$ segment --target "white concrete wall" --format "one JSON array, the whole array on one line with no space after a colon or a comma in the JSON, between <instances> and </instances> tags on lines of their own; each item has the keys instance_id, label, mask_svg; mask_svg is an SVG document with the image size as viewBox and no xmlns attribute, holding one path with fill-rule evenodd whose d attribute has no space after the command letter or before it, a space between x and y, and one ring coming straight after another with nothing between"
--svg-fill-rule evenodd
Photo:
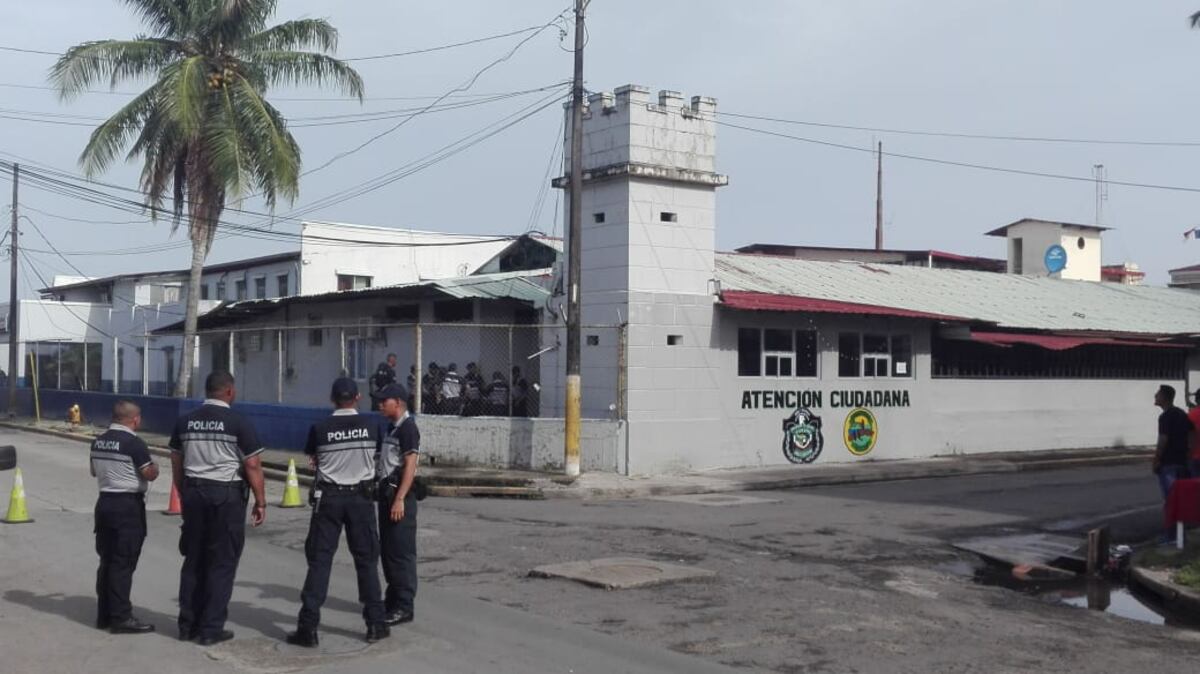
<instances>
[{"instance_id":1,"label":"white concrete wall","mask_svg":"<svg viewBox=\"0 0 1200 674\"><path fill-rule=\"evenodd\" d=\"M422 415L419 419L423 452L441 464L561 471L564 463L564 423L562 419L548 418L537 419L482 417L459 418ZM581 429L581 468L585 471L624 473L625 431L622 421L584 420Z\"/></svg>"},{"instance_id":2,"label":"white concrete wall","mask_svg":"<svg viewBox=\"0 0 1200 674\"><path fill-rule=\"evenodd\" d=\"M415 282L423 280L464 276L472 273L509 245L511 240L486 237L343 224L307 222L302 225L302 257L301 294L318 294L337 290L337 274L371 276L373 287ZM376 243L358 245L348 244L347 240L371 241Z\"/></svg>"}]
</instances>

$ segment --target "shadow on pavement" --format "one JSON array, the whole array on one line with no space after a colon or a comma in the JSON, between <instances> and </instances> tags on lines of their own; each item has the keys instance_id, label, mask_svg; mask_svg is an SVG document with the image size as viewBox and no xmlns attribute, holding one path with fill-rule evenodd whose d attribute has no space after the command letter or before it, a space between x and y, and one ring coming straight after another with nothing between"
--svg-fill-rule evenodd
<instances>
[{"instance_id":1,"label":"shadow on pavement","mask_svg":"<svg viewBox=\"0 0 1200 674\"><path fill-rule=\"evenodd\" d=\"M63 617L80 624L94 628L96 619L97 601L93 596L64 595L60 593L36 594L22 590L9 590L4 593L4 600L49 614ZM176 628L176 617L142 608L135 605L133 609L133 615L155 626L157 633L174 639Z\"/></svg>"},{"instance_id":2,"label":"shadow on pavement","mask_svg":"<svg viewBox=\"0 0 1200 674\"><path fill-rule=\"evenodd\" d=\"M260 599L283 599L295 603L296 613L289 614L255 605L244 601L230 601L228 621L260 632L265 636L282 640L295 626L299 609L299 589L276 584L239 581L234 586L258 590ZM361 615L362 611L359 604L329 597L323 607L323 611L331 610ZM336 634L353 639L360 639L365 631L355 631L329 625L324 620L319 629L323 633Z\"/></svg>"}]
</instances>

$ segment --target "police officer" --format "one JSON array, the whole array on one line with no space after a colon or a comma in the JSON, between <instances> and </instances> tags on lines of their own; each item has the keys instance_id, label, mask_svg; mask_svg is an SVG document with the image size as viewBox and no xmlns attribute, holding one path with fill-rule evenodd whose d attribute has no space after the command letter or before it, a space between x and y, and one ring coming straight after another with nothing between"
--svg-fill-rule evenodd
<instances>
[{"instance_id":1,"label":"police officer","mask_svg":"<svg viewBox=\"0 0 1200 674\"><path fill-rule=\"evenodd\" d=\"M146 535L145 496L149 483L159 476L158 466L152 461L147 446L136 434L141 422L140 410L136 404L122 400L114 405L111 424L108 430L93 441L90 453L91 474L97 479L100 494L95 507L95 523L96 549L100 558L96 586L98 600L97 627L115 634L151 633L155 627L133 617L129 598L133 577Z\"/></svg>"},{"instance_id":2,"label":"police officer","mask_svg":"<svg viewBox=\"0 0 1200 674\"><path fill-rule=\"evenodd\" d=\"M493 416L505 416L509 415L509 411L510 391L508 383L504 380L503 374L498 370L493 373L492 381L488 386L487 391L487 395L489 414Z\"/></svg>"},{"instance_id":3,"label":"police officer","mask_svg":"<svg viewBox=\"0 0 1200 674\"><path fill-rule=\"evenodd\" d=\"M397 358L396 353L389 353L386 358L385 362L381 362L377 367L375 372L371 378L372 391L377 391L388 385L396 382L397 378L396 370ZM374 411L379 410L373 396L371 409Z\"/></svg>"},{"instance_id":4,"label":"police officer","mask_svg":"<svg viewBox=\"0 0 1200 674\"><path fill-rule=\"evenodd\" d=\"M421 435L407 405L407 392L400 385L392 385L376 393L382 413L388 421L386 432L381 439L377 468L379 483L379 518L382 565L387 586L385 594L386 622L390 625L411 622L414 616L414 600L417 588L416 548L417 516L417 498L414 486Z\"/></svg>"},{"instance_id":5,"label":"police officer","mask_svg":"<svg viewBox=\"0 0 1200 674\"><path fill-rule=\"evenodd\" d=\"M442 375L440 383L441 403L440 413L448 415L459 415L463 409L462 401L463 379L458 373L456 363L450 363Z\"/></svg>"},{"instance_id":6,"label":"police officer","mask_svg":"<svg viewBox=\"0 0 1200 674\"><path fill-rule=\"evenodd\" d=\"M199 645L208 646L234 638L233 632L224 629L238 564L243 549L248 492L253 491L254 499L251 521L256 528L264 522L266 510L261 456L263 449L251 424L229 407L236 398L235 379L229 372L214 371L206 378L206 399L201 407L179 418L170 440L173 479L181 495L182 525L180 550L184 557L180 582L178 627L180 640L196 640Z\"/></svg>"},{"instance_id":7,"label":"police officer","mask_svg":"<svg viewBox=\"0 0 1200 674\"><path fill-rule=\"evenodd\" d=\"M363 613L367 627L366 642L372 643L388 636L390 631L384 620L384 609L376 566L379 559L379 544L374 505L375 487L375 455L378 441L378 423L357 413L356 407L360 397L356 383L352 379L338 378L333 383L330 396L335 408L332 416L310 427L305 452L311 457L315 470L312 500L313 507L305 549L308 569L301 595L302 606L299 613L297 630L287 636L287 643L307 647L317 647L320 609L327 596L331 567L343 526L356 571L360 600L364 605Z\"/></svg>"}]
</instances>

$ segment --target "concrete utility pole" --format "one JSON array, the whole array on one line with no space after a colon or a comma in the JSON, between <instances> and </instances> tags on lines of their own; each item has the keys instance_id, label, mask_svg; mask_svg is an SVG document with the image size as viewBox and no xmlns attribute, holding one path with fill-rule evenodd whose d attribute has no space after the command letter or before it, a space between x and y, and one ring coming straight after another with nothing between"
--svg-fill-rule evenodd
<instances>
[{"instance_id":1,"label":"concrete utility pole","mask_svg":"<svg viewBox=\"0 0 1200 674\"><path fill-rule=\"evenodd\" d=\"M879 141L877 151L877 189L876 212L875 241L875 250L883 250L883 218L882 195L882 142Z\"/></svg>"},{"instance_id":2,"label":"concrete utility pole","mask_svg":"<svg viewBox=\"0 0 1200 674\"><path fill-rule=\"evenodd\" d=\"M586 0L575 0L575 36L571 120L571 161L569 182L570 200L568 231L568 288L565 421L564 461L566 476L573 477L580 475L581 377L581 313L580 309L582 189L583 55Z\"/></svg>"},{"instance_id":3,"label":"concrete utility pole","mask_svg":"<svg viewBox=\"0 0 1200 674\"><path fill-rule=\"evenodd\" d=\"M10 246L10 301L7 327L9 342L8 365L8 396L7 409L10 416L14 415L16 410L16 383L18 362L19 338L18 268L18 223L19 165L14 162L12 172L12 196Z\"/></svg>"}]
</instances>

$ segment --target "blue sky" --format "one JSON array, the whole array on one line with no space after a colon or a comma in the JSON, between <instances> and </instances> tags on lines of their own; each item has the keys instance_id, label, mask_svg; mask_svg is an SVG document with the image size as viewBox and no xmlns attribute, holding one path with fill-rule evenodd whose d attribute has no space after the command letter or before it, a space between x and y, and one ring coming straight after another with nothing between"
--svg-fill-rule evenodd
<instances>
[{"instance_id":1,"label":"blue sky","mask_svg":"<svg viewBox=\"0 0 1200 674\"><path fill-rule=\"evenodd\" d=\"M1187 17L1200 3L1030 0L818 1L593 0L589 12L586 82L593 91L634 83L718 98L720 111L853 126L994 135L1153 141L1200 141L1195 64L1200 63L1200 32L1189 29ZM732 181L718 196L718 246L727 249L753 242L870 246L874 219L874 163L870 154L781 139L723 127L718 137L718 166ZM461 154L373 192L309 215L319 219L466 233L562 232L552 190L534 219L562 112L555 105ZM1023 216L1092 223L1095 188L1090 184L885 158L886 245L1003 256L1003 242L981 233ZM992 166L1084 177L1103 162L1111 180L1200 188L1200 147L998 141L909 135L740 120L739 124L863 148L880 139L887 151ZM278 19L324 15L342 31L339 55L350 57L425 48L545 23L569 4L563 0L337 3L296 0L280 3ZM1104 211L1106 262L1136 261L1160 284L1169 268L1200 262L1200 242L1184 243L1181 232L1200 223L1200 193L1111 186ZM520 36L432 54L359 62L369 102L280 100L278 106L292 118L411 108L430 101L377 99L443 94L510 49ZM303 181L300 199L281 214L386 173L539 100L533 95L423 116ZM124 4L107 0L45 0L35 3L6 3L0 45L58 51L83 40L133 35L140 29ZM469 93L501 93L543 87L570 77L571 57L552 28L480 78ZM64 252L104 251L186 239L164 224L79 224L30 210L26 212ZM90 128L0 119L0 151L73 171ZM48 91L0 86L5 110L97 116L110 114L124 97L92 94L63 105ZM396 121L303 128L295 130L309 169L389 127ZM74 256L71 262L90 275L187 266L188 250L183 246L154 254ZM55 216L128 221L130 216L29 188L21 202ZM43 85L51 57L0 51L0 85ZM217 242L212 262L281 250L283 243L230 238ZM31 258L44 275L70 272L62 261L44 253ZM136 187L136 168L121 165L103 176L106 181ZM329 97L332 92L286 90L279 98ZM25 246L46 249L36 232L25 233Z\"/></svg>"}]
</instances>

